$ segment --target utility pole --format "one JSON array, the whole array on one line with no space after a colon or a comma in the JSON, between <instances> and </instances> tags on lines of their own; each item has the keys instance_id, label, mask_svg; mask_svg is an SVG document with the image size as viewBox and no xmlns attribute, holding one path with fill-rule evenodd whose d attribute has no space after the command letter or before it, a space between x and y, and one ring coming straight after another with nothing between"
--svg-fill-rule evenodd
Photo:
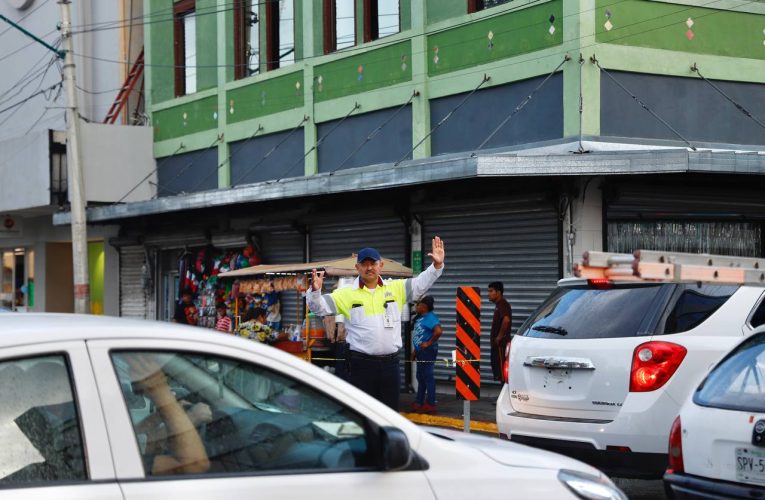
<instances>
[{"instance_id":1,"label":"utility pole","mask_svg":"<svg viewBox=\"0 0 765 500\"><path fill-rule=\"evenodd\" d=\"M74 297L75 313L87 315L90 311L90 295L88 270L87 237L87 227L85 207L85 196L84 183L81 169L79 135L79 118L76 89L71 24L70 0L60 0L62 21L61 25L62 41L62 47L65 54L63 67L64 85L67 97L66 116L67 121L68 187L70 202Z\"/></svg>"}]
</instances>

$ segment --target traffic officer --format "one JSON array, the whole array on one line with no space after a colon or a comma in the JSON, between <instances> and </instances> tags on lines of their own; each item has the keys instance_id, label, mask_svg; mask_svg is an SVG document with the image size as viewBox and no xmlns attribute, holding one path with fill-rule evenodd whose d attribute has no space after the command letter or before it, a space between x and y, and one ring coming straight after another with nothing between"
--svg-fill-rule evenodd
<instances>
[{"instance_id":1,"label":"traffic officer","mask_svg":"<svg viewBox=\"0 0 765 500\"><path fill-rule=\"evenodd\" d=\"M325 272L313 270L311 291L307 295L307 304L310 311L320 316L341 315L345 317L345 325L350 352L350 383L397 411L399 404L400 377L398 351L402 346L400 313L407 303L415 301L425 294L443 272L445 254L443 241L437 236L432 241L432 250L429 254L433 263L415 278L392 280L385 282L381 279L383 263L380 253L375 248L362 248L357 255L356 269L359 275L352 287L336 289L330 294L321 295Z\"/></svg>"}]
</instances>

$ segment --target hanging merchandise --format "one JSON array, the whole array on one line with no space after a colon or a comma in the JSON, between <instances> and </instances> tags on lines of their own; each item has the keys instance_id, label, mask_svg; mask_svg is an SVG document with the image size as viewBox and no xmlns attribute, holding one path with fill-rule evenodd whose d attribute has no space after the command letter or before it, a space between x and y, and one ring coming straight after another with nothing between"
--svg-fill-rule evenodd
<instances>
[{"instance_id":1,"label":"hanging merchandise","mask_svg":"<svg viewBox=\"0 0 765 500\"><path fill-rule=\"evenodd\" d=\"M199 312L198 326L214 329L218 319L215 305L224 304L232 318L242 315L246 309L258 307L267 308L266 290L264 286L259 286L257 290L253 286L246 290L240 290L237 282L219 280L218 275L232 270L245 268L261 263L259 252L255 245L249 243L243 250L219 250L210 245L190 251L186 249L182 252L177 261L179 281L178 297L184 289L190 290L194 296L194 302ZM241 302L236 310L237 300L244 291L246 295Z\"/></svg>"}]
</instances>

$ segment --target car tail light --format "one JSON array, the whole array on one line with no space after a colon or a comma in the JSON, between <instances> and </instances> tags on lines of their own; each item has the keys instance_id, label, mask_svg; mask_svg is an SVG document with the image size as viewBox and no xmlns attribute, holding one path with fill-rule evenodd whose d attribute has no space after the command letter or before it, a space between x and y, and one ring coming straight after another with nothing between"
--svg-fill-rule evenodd
<instances>
[{"instance_id":1,"label":"car tail light","mask_svg":"<svg viewBox=\"0 0 765 500\"><path fill-rule=\"evenodd\" d=\"M649 392L660 388L670 379L682 362L687 352L686 348L677 344L661 341L652 341L641 344L635 348L632 361L630 384L630 392Z\"/></svg>"},{"instance_id":2,"label":"car tail light","mask_svg":"<svg viewBox=\"0 0 765 500\"><path fill-rule=\"evenodd\" d=\"M511 343L508 343L505 352L505 356L503 365L502 370L502 374L504 383L508 383L509 379L509 360L511 345Z\"/></svg>"},{"instance_id":3,"label":"car tail light","mask_svg":"<svg viewBox=\"0 0 765 500\"><path fill-rule=\"evenodd\" d=\"M669 464L666 472L670 474L673 473L680 473L684 472L684 467L682 449L682 428L680 416L677 416L672 425L669 437L668 460Z\"/></svg>"},{"instance_id":4,"label":"car tail light","mask_svg":"<svg viewBox=\"0 0 765 500\"><path fill-rule=\"evenodd\" d=\"M593 288L600 289L609 289L613 287L613 283L609 279L605 278L595 278L588 280L588 285Z\"/></svg>"}]
</instances>

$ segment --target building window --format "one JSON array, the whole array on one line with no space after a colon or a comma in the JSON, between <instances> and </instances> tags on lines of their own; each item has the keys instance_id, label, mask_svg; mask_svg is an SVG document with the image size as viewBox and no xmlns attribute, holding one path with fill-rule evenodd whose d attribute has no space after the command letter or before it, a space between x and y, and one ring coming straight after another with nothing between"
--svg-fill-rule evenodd
<instances>
[{"instance_id":1,"label":"building window","mask_svg":"<svg viewBox=\"0 0 765 500\"><path fill-rule=\"evenodd\" d=\"M468 12L472 13L478 11L491 8L503 4L508 3L512 0L468 0Z\"/></svg>"},{"instance_id":2,"label":"building window","mask_svg":"<svg viewBox=\"0 0 765 500\"><path fill-rule=\"evenodd\" d=\"M235 22L234 36L235 40L235 78L240 79L258 73L260 68L260 37L259 0L238 0L234 8Z\"/></svg>"},{"instance_id":3,"label":"building window","mask_svg":"<svg viewBox=\"0 0 765 500\"><path fill-rule=\"evenodd\" d=\"M267 56L266 69L271 70L295 63L294 20L294 0L269 0L265 3Z\"/></svg>"},{"instance_id":4,"label":"building window","mask_svg":"<svg viewBox=\"0 0 765 500\"><path fill-rule=\"evenodd\" d=\"M191 94L196 92L196 29L195 0L182 0L174 4L174 42L175 64L175 92L176 96Z\"/></svg>"},{"instance_id":5,"label":"building window","mask_svg":"<svg viewBox=\"0 0 765 500\"><path fill-rule=\"evenodd\" d=\"M364 41L367 42L389 36L400 32L400 0L365 0L364 9L364 20L365 30Z\"/></svg>"},{"instance_id":6,"label":"building window","mask_svg":"<svg viewBox=\"0 0 765 500\"><path fill-rule=\"evenodd\" d=\"M356 37L356 13L354 0L324 0L324 52L329 53L349 47L354 46Z\"/></svg>"}]
</instances>

